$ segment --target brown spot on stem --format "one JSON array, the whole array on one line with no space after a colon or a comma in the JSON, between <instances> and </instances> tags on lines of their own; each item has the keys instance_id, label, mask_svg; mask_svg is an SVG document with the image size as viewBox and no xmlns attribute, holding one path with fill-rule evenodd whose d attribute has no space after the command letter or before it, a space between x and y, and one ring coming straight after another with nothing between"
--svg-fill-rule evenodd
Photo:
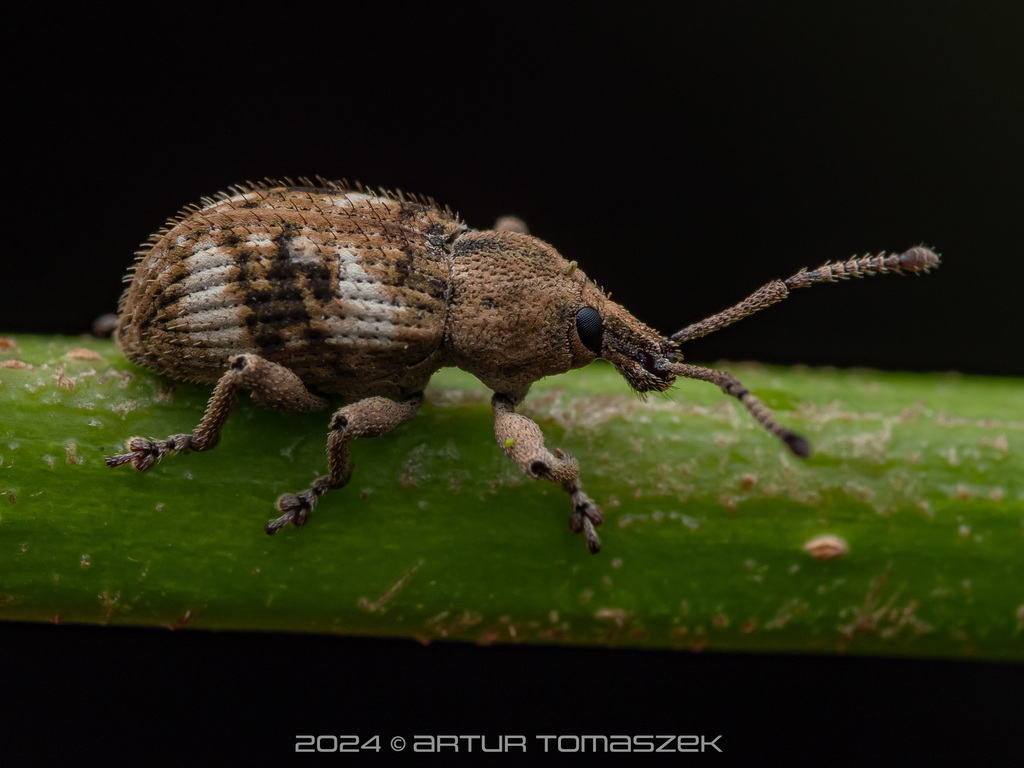
<instances>
[{"instance_id":1,"label":"brown spot on stem","mask_svg":"<svg viewBox=\"0 0 1024 768\"><path fill-rule=\"evenodd\" d=\"M94 350L86 348L74 348L66 353L65 357L72 360L86 361L89 360L101 360L103 359L102 355Z\"/></svg>"},{"instance_id":2,"label":"brown spot on stem","mask_svg":"<svg viewBox=\"0 0 1024 768\"><path fill-rule=\"evenodd\" d=\"M816 559L823 561L832 559L846 555L849 551L849 547L846 541L840 537L830 534L826 534L812 538L803 545L803 550Z\"/></svg>"}]
</instances>

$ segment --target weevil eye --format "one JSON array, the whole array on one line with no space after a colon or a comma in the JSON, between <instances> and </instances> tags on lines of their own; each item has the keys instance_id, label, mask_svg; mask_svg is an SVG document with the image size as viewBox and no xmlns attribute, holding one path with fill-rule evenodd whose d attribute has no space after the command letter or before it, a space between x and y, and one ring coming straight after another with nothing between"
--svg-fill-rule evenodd
<instances>
[{"instance_id":1,"label":"weevil eye","mask_svg":"<svg viewBox=\"0 0 1024 768\"><path fill-rule=\"evenodd\" d=\"M589 350L595 354L600 354L603 332L603 326L600 312L590 307L583 307L576 313L576 326L578 335L582 344Z\"/></svg>"}]
</instances>

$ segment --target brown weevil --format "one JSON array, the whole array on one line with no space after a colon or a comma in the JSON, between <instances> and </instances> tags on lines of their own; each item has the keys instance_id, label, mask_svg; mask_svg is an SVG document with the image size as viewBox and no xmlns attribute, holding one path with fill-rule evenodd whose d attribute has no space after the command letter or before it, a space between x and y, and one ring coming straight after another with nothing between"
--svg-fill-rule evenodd
<instances>
[{"instance_id":1,"label":"brown weevil","mask_svg":"<svg viewBox=\"0 0 1024 768\"><path fill-rule=\"evenodd\" d=\"M727 326L785 298L791 290L820 282L892 272L924 272L938 264L938 255L921 246L900 254L855 258L768 283L734 306L665 338L633 317L548 244L530 235L518 219L501 219L493 231L475 231L431 200L319 179L241 185L184 211L153 236L139 257L120 305L117 344L133 362L182 380L217 384L203 418L194 431L162 440L131 437L126 453L107 458L108 467L129 463L144 471L169 453L213 449L242 388L267 407L297 411L326 409L333 394L350 402L332 415L327 443L328 473L299 494L285 494L276 501L281 515L264 527L271 535L287 524L304 525L316 501L329 489L342 487L351 479L350 440L383 435L418 412L429 377L441 367L456 366L474 375L491 390L496 442L527 476L558 482L571 498L570 529L584 533L590 552L598 552L601 509L581 490L578 461L560 450L548 451L537 423L514 411L534 381L606 358L638 393L667 390L679 376L711 382L742 403L757 422L801 458L811 454L808 442L777 422L772 413L731 374L681 362L680 345Z\"/></svg>"}]
</instances>

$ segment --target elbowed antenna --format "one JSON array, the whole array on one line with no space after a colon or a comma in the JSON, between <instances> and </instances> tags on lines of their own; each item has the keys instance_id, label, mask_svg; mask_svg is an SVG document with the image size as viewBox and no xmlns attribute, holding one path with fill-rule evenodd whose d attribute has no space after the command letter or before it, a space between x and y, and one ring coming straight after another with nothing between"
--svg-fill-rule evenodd
<instances>
[{"instance_id":1,"label":"elbowed antenna","mask_svg":"<svg viewBox=\"0 0 1024 768\"><path fill-rule=\"evenodd\" d=\"M791 431L776 420L772 411L750 392L735 376L726 372L689 364L665 362L660 367L664 370L681 377L705 381L718 385L724 393L738 399L761 426L782 441L796 455L801 458L809 458L812 454L810 443L803 437Z\"/></svg>"},{"instance_id":2,"label":"elbowed antenna","mask_svg":"<svg viewBox=\"0 0 1024 768\"><path fill-rule=\"evenodd\" d=\"M935 252L921 245L910 249L901 254L878 255L851 259L840 263L829 262L814 270L803 269L786 280L775 280L763 286L739 303L723 311L679 331L671 336L671 340L680 343L699 338L721 329L772 305L786 298L791 290L806 287L819 282L835 282L840 279L891 273L901 274L905 272L922 273L938 265L940 258Z\"/></svg>"},{"instance_id":3,"label":"elbowed antenna","mask_svg":"<svg viewBox=\"0 0 1024 768\"><path fill-rule=\"evenodd\" d=\"M939 264L939 256L929 249L919 245L900 254L880 255L852 259L839 263L828 263L812 271L802 270L784 281L776 280L763 286L741 302L724 311L684 328L670 337L672 341L680 343L704 336L734 323L786 298L791 290L804 287L820 282L833 282L851 277L864 277L878 274L911 272L918 273L925 272ZM779 423L772 412L743 386L735 376L725 372L692 365L663 361L657 367L676 376L706 381L717 385L727 394L738 399L761 426L784 442L796 456L807 459L813 453L809 442Z\"/></svg>"}]
</instances>

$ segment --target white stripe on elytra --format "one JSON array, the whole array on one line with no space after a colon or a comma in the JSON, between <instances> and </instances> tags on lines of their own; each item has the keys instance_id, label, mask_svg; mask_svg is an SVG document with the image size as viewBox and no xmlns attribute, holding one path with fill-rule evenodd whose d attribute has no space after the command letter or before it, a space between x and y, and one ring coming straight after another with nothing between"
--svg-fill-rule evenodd
<instances>
[{"instance_id":1,"label":"white stripe on elytra","mask_svg":"<svg viewBox=\"0 0 1024 768\"><path fill-rule=\"evenodd\" d=\"M381 284L377 278L363 268L358 255L346 248L336 247L335 251L338 261L338 292L344 317L327 318L327 324L333 336L355 345L380 344L390 344L400 333L406 305L400 295Z\"/></svg>"},{"instance_id":2,"label":"white stripe on elytra","mask_svg":"<svg viewBox=\"0 0 1024 768\"><path fill-rule=\"evenodd\" d=\"M179 302L183 327L199 346L211 348L232 348L242 352L241 346L248 334L239 322L241 298L232 288L236 263L236 251L230 246L197 247L187 261L188 275L183 281L183 294Z\"/></svg>"}]
</instances>

